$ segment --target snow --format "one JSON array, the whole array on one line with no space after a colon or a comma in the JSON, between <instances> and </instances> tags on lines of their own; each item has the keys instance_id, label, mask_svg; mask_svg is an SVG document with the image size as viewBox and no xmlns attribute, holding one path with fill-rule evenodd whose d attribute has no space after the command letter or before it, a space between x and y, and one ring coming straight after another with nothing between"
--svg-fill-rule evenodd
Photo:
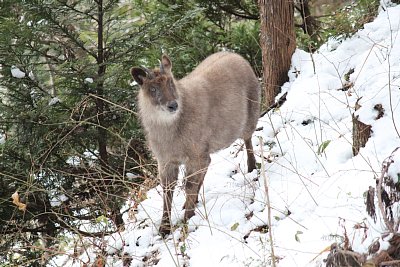
<instances>
[{"instance_id":1,"label":"snow","mask_svg":"<svg viewBox=\"0 0 400 267\"><path fill-rule=\"evenodd\" d=\"M83 154L82 156L77 156L77 155L69 157L66 162L66 163L71 165L74 166L78 166L82 164L89 164L91 167L94 163L94 161L98 159L98 154L100 153L96 150L92 151L86 150Z\"/></svg>"},{"instance_id":2,"label":"snow","mask_svg":"<svg viewBox=\"0 0 400 267\"><path fill-rule=\"evenodd\" d=\"M60 98L56 97L52 97L54 98L51 98L48 104L50 106L52 106L60 102L61 102Z\"/></svg>"},{"instance_id":3,"label":"snow","mask_svg":"<svg viewBox=\"0 0 400 267\"><path fill-rule=\"evenodd\" d=\"M28 76L31 80L35 80L35 76L31 70L28 75Z\"/></svg>"},{"instance_id":4,"label":"snow","mask_svg":"<svg viewBox=\"0 0 400 267\"><path fill-rule=\"evenodd\" d=\"M129 180L132 180L138 177L138 175L130 172L128 172L127 171L126 176Z\"/></svg>"},{"instance_id":5,"label":"snow","mask_svg":"<svg viewBox=\"0 0 400 267\"><path fill-rule=\"evenodd\" d=\"M85 83L93 84L92 83L94 82L93 78L86 78L84 79Z\"/></svg>"},{"instance_id":6,"label":"snow","mask_svg":"<svg viewBox=\"0 0 400 267\"><path fill-rule=\"evenodd\" d=\"M395 182L399 182L400 174L400 151L396 151L393 155L392 159L393 161L393 162L389 167L387 172L389 177Z\"/></svg>"},{"instance_id":7,"label":"snow","mask_svg":"<svg viewBox=\"0 0 400 267\"><path fill-rule=\"evenodd\" d=\"M123 266L122 260L112 255L129 255L132 260L129 266L271 266L271 244L279 267L310 266L324 266L328 252L321 252L335 242L342 242L346 232L354 252L367 253L369 245L376 240L381 241L381 248L387 248L389 237L383 237L387 230L379 213L376 223L366 212L364 194L370 186L375 187L376 177L380 176L382 164L400 144L400 6L382 8L378 17L352 37L342 42L332 39L313 55L300 50L296 51L292 58L292 67L289 73L290 81L282 87L282 94L288 92L286 101L280 109L271 112L260 119L258 125L263 130L255 131L252 141L257 160L266 170L265 175L258 172L246 173L246 155L239 140L229 147L211 156L212 160L201 191L195 217L190 218L186 230L181 223L184 212L182 208L185 198L182 188L182 171L174 196L172 212L172 223L177 229L163 240L157 233L162 214L162 190L159 186L147 192L145 200L138 204L134 216L124 214L125 230L106 238L106 250L109 254L109 266ZM353 112L363 122L372 126L372 134L366 145L356 157L352 153L352 116ZM396 182L400 172L400 150L394 153L388 173ZM268 214L265 187L268 187L271 211L271 224L272 244L268 230ZM381 118L377 118L378 111L373 108L380 103L385 112ZM261 161L261 153L271 161ZM355 112L356 101L362 106Z\"/></svg>"},{"instance_id":8,"label":"snow","mask_svg":"<svg viewBox=\"0 0 400 267\"><path fill-rule=\"evenodd\" d=\"M60 194L62 195L55 196L51 199L50 200L50 204L52 207L56 207L61 205L61 204L69 199L65 194Z\"/></svg>"},{"instance_id":9,"label":"snow","mask_svg":"<svg viewBox=\"0 0 400 267\"><path fill-rule=\"evenodd\" d=\"M11 68L11 73L13 77L17 78L21 79L19 78L23 78L25 77L25 73L18 68L19 67L13 66Z\"/></svg>"}]
</instances>

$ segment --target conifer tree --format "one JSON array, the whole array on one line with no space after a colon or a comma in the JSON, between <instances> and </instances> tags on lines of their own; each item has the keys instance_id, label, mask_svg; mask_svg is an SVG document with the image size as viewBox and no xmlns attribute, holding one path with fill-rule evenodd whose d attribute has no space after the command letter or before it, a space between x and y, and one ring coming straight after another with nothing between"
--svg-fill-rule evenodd
<instances>
[{"instance_id":1,"label":"conifer tree","mask_svg":"<svg viewBox=\"0 0 400 267\"><path fill-rule=\"evenodd\" d=\"M1 178L0 231L2 238L0 245L0 261L25 266L29 260L44 263L43 253L59 242L58 236L68 230L83 236L103 235L116 230L123 224L120 208L130 189L142 181L145 175L151 175L151 167L145 167L151 161L143 143L135 113L135 92L129 85L129 68L151 41L145 28L152 26L141 25L140 13L134 10L132 4L120 4L116 1L3 1L0 13L0 62L1 66L0 91L0 174ZM129 172L133 174L129 180L125 174ZM84 228L88 223L93 226ZM14 257L17 252L20 256Z\"/></svg>"}]
</instances>

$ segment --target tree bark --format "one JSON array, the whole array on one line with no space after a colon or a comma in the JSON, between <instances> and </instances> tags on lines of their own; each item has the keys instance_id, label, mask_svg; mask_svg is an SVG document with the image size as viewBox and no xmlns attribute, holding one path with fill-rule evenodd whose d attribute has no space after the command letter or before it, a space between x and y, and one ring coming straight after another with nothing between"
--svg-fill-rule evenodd
<instances>
[{"instance_id":1,"label":"tree bark","mask_svg":"<svg viewBox=\"0 0 400 267\"><path fill-rule=\"evenodd\" d=\"M353 129L353 155L356 156L361 148L364 147L370 136L372 131L370 125L365 124L359 120L359 116L353 113L352 115ZM361 107L359 103L358 103L361 98L359 98L356 102L355 107L355 111L356 111Z\"/></svg>"},{"instance_id":2,"label":"tree bark","mask_svg":"<svg viewBox=\"0 0 400 267\"><path fill-rule=\"evenodd\" d=\"M289 79L287 74L290 67L292 54L294 53L296 46L294 23L294 4L292 0L259 0L258 2L260 11L261 31L260 41L262 52L263 68L265 89L265 105L268 106L273 105L275 96L280 92L280 87Z\"/></svg>"},{"instance_id":3,"label":"tree bark","mask_svg":"<svg viewBox=\"0 0 400 267\"><path fill-rule=\"evenodd\" d=\"M353 154L354 156L358 155L359 151L362 147L364 147L370 136L371 132L371 126L367 125L362 122L358 120L358 116L354 116L354 113L353 115Z\"/></svg>"}]
</instances>

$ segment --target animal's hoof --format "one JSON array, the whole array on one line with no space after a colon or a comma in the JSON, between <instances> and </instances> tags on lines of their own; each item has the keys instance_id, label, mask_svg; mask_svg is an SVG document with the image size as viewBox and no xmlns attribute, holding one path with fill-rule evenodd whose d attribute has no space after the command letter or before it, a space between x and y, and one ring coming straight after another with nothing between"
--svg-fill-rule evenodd
<instances>
[{"instance_id":1,"label":"animal's hoof","mask_svg":"<svg viewBox=\"0 0 400 267\"><path fill-rule=\"evenodd\" d=\"M171 233L171 229L170 225L161 225L159 229L159 233L163 238Z\"/></svg>"}]
</instances>

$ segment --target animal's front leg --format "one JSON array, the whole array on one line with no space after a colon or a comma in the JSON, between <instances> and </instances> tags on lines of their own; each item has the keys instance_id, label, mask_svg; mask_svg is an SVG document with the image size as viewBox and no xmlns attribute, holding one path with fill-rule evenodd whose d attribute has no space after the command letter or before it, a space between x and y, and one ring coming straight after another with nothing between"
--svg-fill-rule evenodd
<instances>
[{"instance_id":1,"label":"animal's front leg","mask_svg":"<svg viewBox=\"0 0 400 267\"><path fill-rule=\"evenodd\" d=\"M195 207L198 201L198 196L199 192L204 180L204 177L206 173L211 160L208 154L206 157L198 158L193 160L188 163L186 167L187 171L187 177L185 187L186 196L186 200L184 205L185 211L184 220L185 222L192 217L195 213Z\"/></svg>"},{"instance_id":2,"label":"animal's front leg","mask_svg":"<svg viewBox=\"0 0 400 267\"><path fill-rule=\"evenodd\" d=\"M176 183L179 170L179 165L171 163L159 163L158 167L160 180L163 190L163 214L161 224L159 230L160 234L163 236L170 234L171 230L171 207L173 196L173 194Z\"/></svg>"}]
</instances>

